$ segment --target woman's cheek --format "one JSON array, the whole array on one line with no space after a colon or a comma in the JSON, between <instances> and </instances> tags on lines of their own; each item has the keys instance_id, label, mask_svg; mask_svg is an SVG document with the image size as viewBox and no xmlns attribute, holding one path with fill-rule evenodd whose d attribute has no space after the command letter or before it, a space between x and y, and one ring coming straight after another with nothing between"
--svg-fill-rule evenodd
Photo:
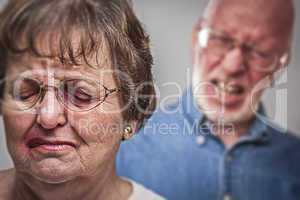
<instances>
[{"instance_id":1,"label":"woman's cheek","mask_svg":"<svg viewBox=\"0 0 300 200\"><path fill-rule=\"evenodd\" d=\"M89 113L88 114L78 113L69 118L69 122L83 142L89 145L101 144L102 145L111 145L117 142L120 138L120 133L121 121L119 116L117 115L105 114L94 111Z\"/></svg>"},{"instance_id":2,"label":"woman's cheek","mask_svg":"<svg viewBox=\"0 0 300 200\"><path fill-rule=\"evenodd\" d=\"M28 158L28 153L24 139L24 137L26 133L34 124L35 119L35 115L29 114L23 114L16 112L9 112L3 114L3 118L7 143L8 150L13 159L13 160L17 162L16 164L20 162L21 163L25 162Z\"/></svg>"},{"instance_id":3,"label":"woman's cheek","mask_svg":"<svg viewBox=\"0 0 300 200\"><path fill-rule=\"evenodd\" d=\"M9 113L4 113L3 116L4 124L5 128L6 136L8 140L13 140L17 142L23 142L22 139L23 139L26 132L33 126L35 122L36 116L32 114L27 114L16 112L11 112Z\"/></svg>"},{"instance_id":4,"label":"woman's cheek","mask_svg":"<svg viewBox=\"0 0 300 200\"><path fill-rule=\"evenodd\" d=\"M109 163L110 159L113 158L118 148L119 140L120 142L119 130L113 130L109 127L113 124L119 124L118 118L113 116L104 114L100 114L96 112L90 112L87 114L82 114L78 113L74 114L70 119L69 117L69 122L73 129L75 134L77 134L82 141L82 143L77 151L80 160L81 166L86 173L92 173L101 166L105 163Z\"/></svg>"}]
</instances>

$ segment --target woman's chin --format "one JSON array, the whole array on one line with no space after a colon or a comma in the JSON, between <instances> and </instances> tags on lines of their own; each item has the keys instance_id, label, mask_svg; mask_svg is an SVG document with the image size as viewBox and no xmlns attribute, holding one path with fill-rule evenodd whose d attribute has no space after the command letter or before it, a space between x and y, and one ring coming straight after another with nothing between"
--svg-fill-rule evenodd
<instances>
[{"instance_id":1,"label":"woman's chin","mask_svg":"<svg viewBox=\"0 0 300 200\"><path fill-rule=\"evenodd\" d=\"M80 170L76 169L76 165L69 165L72 163L64 163L54 158L49 158L36 163L32 164L30 174L36 178L37 179L43 182L53 184L57 184L67 182L74 179L75 178L79 175Z\"/></svg>"},{"instance_id":2,"label":"woman's chin","mask_svg":"<svg viewBox=\"0 0 300 200\"><path fill-rule=\"evenodd\" d=\"M59 184L67 182L73 179L73 178L68 177L54 176L49 175L45 174L41 175L36 175L33 177L40 181L44 183L51 184Z\"/></svg>"}]
</instances>

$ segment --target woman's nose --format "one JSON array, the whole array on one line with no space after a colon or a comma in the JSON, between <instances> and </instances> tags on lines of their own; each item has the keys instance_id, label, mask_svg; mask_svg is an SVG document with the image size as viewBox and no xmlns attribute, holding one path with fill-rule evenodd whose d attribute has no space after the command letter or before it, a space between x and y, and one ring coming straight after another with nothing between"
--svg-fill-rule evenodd
<instances>
[{"instance_id":1,"label":"woman's nose","mask_svg":"<svg viewBox=\"0 0 300 200\"><path fill-rule=\"evenodd\" d=\"M52 129L58 126L63 126L67 121L65 110L63 105L61 105L61 104L56 97L55 92L54 90L49 90L47 91L46 91L44 96L41 100L40 104L37 107L37 123L41 125L43 128L48 129Z\"/></svg>"}]
</instances>

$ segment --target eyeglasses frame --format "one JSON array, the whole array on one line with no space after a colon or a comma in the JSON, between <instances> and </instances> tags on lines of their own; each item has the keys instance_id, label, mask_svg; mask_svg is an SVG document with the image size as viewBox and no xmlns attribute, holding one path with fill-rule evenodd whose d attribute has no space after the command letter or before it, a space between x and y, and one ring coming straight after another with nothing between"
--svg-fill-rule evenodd
<instances>
[{"instance_id":1,"label":"eyeglasses frame","mask_svg":"<svg viewBox=\"0 0 300 200\"><path fill-rule=\"evenodd\" d=\"M21 109L19 110L24 111L29 110L36 106L39 101L40 104L43 100L46 94L46 92L50 89L48 88L53 88L55 93L55 95L58 100L66 109L76 112L86 112L91 110L97 107L103 103L107 98L107 97L113 93L121 91L119 90L121 89L117 88L110 89L102 84L99 84L100 86L104 88L105 92L104 97L96 104L92 107L88 109L82 109L78 110L72 109L68 106L66 104L64 100L62 100L59 94L59 88L63 83L67 81L80 80L89 80L87 79L82 79L76 78L66 79L60 80L58 86L53 86L46 84L45 84L38 80L33 78L23 77L34 81L41 84L40 85L39 90L39 94L34 103L29 107L25 109ZM93 80L91 80L94 82L97 82Z\"/></svg>"}]
</instances>

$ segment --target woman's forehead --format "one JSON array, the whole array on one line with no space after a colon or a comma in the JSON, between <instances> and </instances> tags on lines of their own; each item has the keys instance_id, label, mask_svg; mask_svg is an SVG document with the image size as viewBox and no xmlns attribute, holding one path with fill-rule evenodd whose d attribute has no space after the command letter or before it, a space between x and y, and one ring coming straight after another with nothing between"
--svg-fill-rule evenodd
<instances>
[{"instance_id":1,"label":"woman's forehead","mask_svg":"<svg viewBox=\"0 0 300 200\"><path fill-rule=\"evenodd\" d=\"M41 58L37 58L29 56L23 56L22 58L16 59L8 64L7 76L11 75L16 76L22 75L23 76L46 77L54 77L58 79L70 78L79 77L87 77L95 79L100 79L104 76L111 76L113 72L113 68L106 62L102 64L94 67L84 63L79 65L69 64L63 64L57 59Z\"/></svg>"},{"instance_id":2,"label":"woman's forehead","mask_svg":"<svg viewBox=\"0 0 300 200\"><path fill-rule=\"evenodd\" d=\"M101 33L100 33L92 38L92 36L87 35L86 31L79 28L75 29L73 28L63 35L62 31L56 30L53 31L45 30L37 34L30 37L32 33L22 32L16 40L19 40L16 48L20 49L21 53L16 52L12 52L9 58L10 61L23 64L36 65L40 67L48 67L52 65L58 66L62 65L66 68L70 68L77 66L83 67L88 66L95 68L101 68L111 66L113 62L112 62L109 49Z\"/></svg>"}]
</instances>

